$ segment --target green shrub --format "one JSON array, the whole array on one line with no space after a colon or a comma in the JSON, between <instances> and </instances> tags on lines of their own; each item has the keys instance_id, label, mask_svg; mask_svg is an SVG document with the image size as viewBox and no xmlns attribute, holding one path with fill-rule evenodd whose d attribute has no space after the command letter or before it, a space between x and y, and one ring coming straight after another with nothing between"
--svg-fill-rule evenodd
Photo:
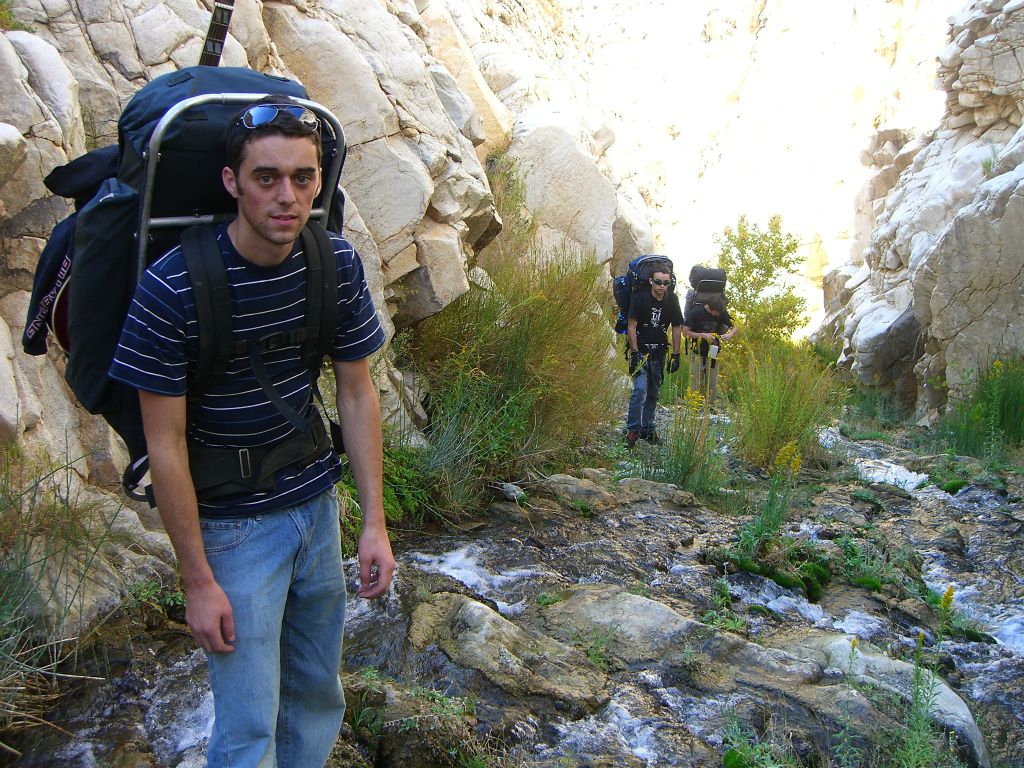
<instances>
[{"instance_id":1,"label":"green shrub","mask_svg":"<svg viewBox=\"0 0 1024 768\"><path fill-rule=\"evenodd\" d=\"M964 400L950 404L939 428L953 451L996 463L1003 459L1007 447L1018 448L1024 445L1024 358L1015 358L1007 361L997 360L986 370L981 373L973 394Z\"/></svg>"},{"instance_id":2,"label":"green shrub","mask_svg":"<svg viewBox=\"0 0 1024 768\"><path fill-rule=\"evenodd\" d=\"M477 504L487 481L523 475L529 468L563 457L592 440L598 428L616 413L622 400L621 374L606 360L612 333L600 309L603 293L599 286L603 267L595 263L594 256L566 244L559 247L542 246L523 204L522 184L513 162L500 158L488 163L497 204L506 227L479 257L494 284L488 290L473 284L469 292L437 314L416 325L409 344L410 359L429 385L429 424L424 433L431 444L420 456L419 470L427 475L434 512L455 520Z\"/></svg>"},{"instance_id":3,"label":"green shrub","mask_svg":"<svg viewBox=\"0 0 1024 768\"><path fill-rule=\"evenodd\" d=\"M59 681L70 676L57 673L59 667L74 654L74 643L66 639L82 628L66 629L79 596L79 590L110 530L95 507L71 502L70 464L55 464L47 459L26 457L17 445L0 447L0 541L3 547L0 562L0 736L0 749L15 752L5 742L17 730L46 722L40 716L53 705ZM45 626L38 618L44 604L58 609L51 622Z\"/></svg>"},{"instance_id":4,"label":"green shrub","mask_svg":"<svg viewBox=\"0 0 1024 768\"><path fill-rule=\"evenodd\" d=\"M715 236L719 246L718 265L727 272L730 315L736 320L740 330L737 340L742 347L755 348L764 344L788 341L805 321L806 302L787 281L794 276L803 259L795 254L800 244L796 237L784 231L780 216L771 217L766 230L740 216L735 227L726 227L721 236Z\"/></svg>"},{"instance_id":5,"label":"green shrub","mask_svg":"<svg viewBox=\"0 0 1024 768\"><path fill-rule=\"evenodd\" d=\"M734 416L732 427L735 450L739 456L758 466L767 466L785 444L794 443L801 454L806 453L817 443L817 429L830 422L837 413L843 396L843 389L832 369L822 369L808 352L798 347L780 345L751 353L745 366L741 365L730 377L730 406Z\"/></svg>"},{"instance_id":6,"label":"green shrub","mask_svg":"<svg viewBox=\"0 0 1024 768\"><path fill-rule=\"evenodd\" d=\"M12 9L11 0L0 0L0 29L5 30L32 31L31 27L19 21L15 16Z\"/></svg>"},{"instance_id":7,"label":"green shrub","mask_svg":"<svg viewBox=\"0 0 1024 768\"><path fill-rule=\"evenodd\" d=\"M718 441L710 420L710 412L701 394L695 391L686 393L683 403L675 408L667 428L660 436L660 444L650 450L637 452L640 474L644 478L673 484L703 496L716 495L725 477L721 456L718 450Z\"/></svg>"}]
</instances>

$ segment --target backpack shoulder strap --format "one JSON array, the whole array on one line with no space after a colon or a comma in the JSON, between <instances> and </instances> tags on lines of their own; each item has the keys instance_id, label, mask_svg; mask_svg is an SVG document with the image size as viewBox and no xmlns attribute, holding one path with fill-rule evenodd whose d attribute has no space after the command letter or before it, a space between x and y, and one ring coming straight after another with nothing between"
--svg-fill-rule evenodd
<instances>
[{"instance_id":1,"label":"backpack shoulder strap","mask_svg":"<svg viewBox=\"0 0 1024 768\"><path fill-rule=\"evenodd\" d=\"M215 372L224 368L231 356L232 340L232 321L230 295L223 259L213 227L206 225L187 228L181 235L182 251L192 288L197 314L199 350L195 374L189 385L190 390L200 391Z\"/></svg>"},{"instance_id":2,"label":"backpack shoulder strap","mask_svg":"<svg viewBox=\"0 0 1024 768\"><path fill-rule=\"evenodd\" d=\"M302 353L305 365L314 373L318 371L322 361L329 353L336 334L338 293L337 276L337 264L332 240L324 227L319 222L309 221L301 234L302 244L306 258L306 309L305 322L307 334Z\"/></svg>"}]
</instances>

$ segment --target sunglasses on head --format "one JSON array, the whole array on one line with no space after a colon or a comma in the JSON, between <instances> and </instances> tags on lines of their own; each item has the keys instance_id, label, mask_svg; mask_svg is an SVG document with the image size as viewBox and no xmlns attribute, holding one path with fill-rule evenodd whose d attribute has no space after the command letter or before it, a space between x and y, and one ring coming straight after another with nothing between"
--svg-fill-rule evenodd
<instances>
[{"instance_id":1,"label":"sunglasses on head","mask_svg":"<svg viewBox=\"0 0 1024 768\"><path fill-rule=\"evenodd\" d=\"M671 280L661 280L652 278L651 282L657 286L668 286L671 284Z\"/></svg>"},{"instance_id":2,"label":"sunglasses on head","mask_svg":"<svg viewBox=\"0 0 1024 768\"><path fill-rule=\"evenodd\" d=\"M320 119L309 109L300 105L290 104L259 104L251 107L244 112L239 120L239 124L248 129L255 129L269 124L283 114L293 117L306 127L319 133L321 128Z\"/></svg>"}]
</instances>

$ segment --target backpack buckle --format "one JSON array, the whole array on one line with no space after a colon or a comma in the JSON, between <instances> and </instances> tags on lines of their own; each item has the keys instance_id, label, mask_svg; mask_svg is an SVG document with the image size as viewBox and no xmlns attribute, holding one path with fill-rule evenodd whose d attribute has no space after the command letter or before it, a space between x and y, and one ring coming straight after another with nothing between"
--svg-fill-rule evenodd
<instances>
[{"instance_id":1,"label":"backpack buckle","mask_svg":"<svg viewBox=\"0 0 1024 768\"><path fill-rule=\"evenodd\" d=\"M246 447L238 451L240 472L243 479L249 479L252 475L252 467L250 453Z\"/></svg>"}]
</instances>

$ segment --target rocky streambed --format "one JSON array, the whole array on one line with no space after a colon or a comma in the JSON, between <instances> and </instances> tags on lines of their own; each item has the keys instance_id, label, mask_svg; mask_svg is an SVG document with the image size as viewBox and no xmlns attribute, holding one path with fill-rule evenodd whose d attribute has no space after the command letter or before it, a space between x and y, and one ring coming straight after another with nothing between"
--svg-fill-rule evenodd
<instances>
[{"instance_id":1,"label":"rocky streambed","mask_svg":"<svg viewBox=\"0 0 1024 768\"><path fill-rule=\"evenodd\" d=\"M394 589L382 602L352 601L347 625L347 718L333 766L721 766L723 753L740 739L770 741L805 764L823 765L841 740L865 754L904 733L906 704L927 680L933 718L965 765L1024 766L1024 508L1018 476L978 476L953 495L926 483L937 458L924 459L881 442L856 443L825 433L836 466L802 483L783 528L785 547L811 547L827 556L833 573L813 603L801 589L731 567L722 559L750 512L712 510L676 487L628 477L629 467L548 477L526 487L526 501L494 503L489 521L456 533L401 540ZM118 618L91 653L108 680L86 686L54 717L73 737L37 730L22 766L200 766L213 712L202 655L191 644L186 630L147 608ZM944 612L934 599L951 588L952 607Z\"/></svg>"}]
</instances>

